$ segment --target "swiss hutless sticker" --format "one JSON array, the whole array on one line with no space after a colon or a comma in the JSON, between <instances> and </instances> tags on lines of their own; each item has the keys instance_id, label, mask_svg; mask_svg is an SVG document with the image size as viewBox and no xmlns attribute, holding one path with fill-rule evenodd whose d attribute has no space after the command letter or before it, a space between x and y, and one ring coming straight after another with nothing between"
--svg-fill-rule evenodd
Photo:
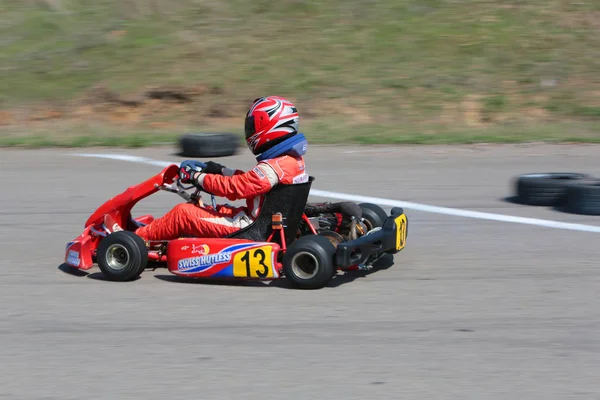
<instances>
[{"instance_id":1,"label":"swiss hutless sticker","mask_svg":"<svg viewBox=\"0 0 600 400\"><path fill-rule=\"evenodd\" d=\"M231 252L220 253L210 254L202 256L182 259L178 261L178 270L183 271L198 268L207 268L219 263L229 262L231 259Z\"/></svg>"}]
</instances>

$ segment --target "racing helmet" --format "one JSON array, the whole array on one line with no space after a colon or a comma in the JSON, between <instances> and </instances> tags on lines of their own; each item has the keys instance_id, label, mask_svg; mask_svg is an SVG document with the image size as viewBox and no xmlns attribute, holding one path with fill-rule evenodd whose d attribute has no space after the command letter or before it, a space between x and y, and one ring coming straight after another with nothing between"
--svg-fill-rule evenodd
<instances>
[{"instance_id":1,"label":"racing helmet","mask_svg":"<svg viewBox=\"0 0 600 400\"><path fill-rule=\"evenodd\" d=\"M291 102L284 98L276 96L269 96L255 99L245 118L245 136L248 147L254 155L260 154L294 135L298 134L299 124L299 117L296 106Z\"/></svg>"}]
</instances>

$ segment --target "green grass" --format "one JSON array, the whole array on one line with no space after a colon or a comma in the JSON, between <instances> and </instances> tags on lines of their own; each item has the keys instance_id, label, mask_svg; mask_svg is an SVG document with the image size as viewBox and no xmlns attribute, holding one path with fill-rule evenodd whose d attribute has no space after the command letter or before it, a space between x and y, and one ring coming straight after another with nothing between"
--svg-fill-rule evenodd
<instances>
[{"instance_id":1,"label":"green grass","mask_svg":"<svg viewBox=\"0 0 600 400\"><path fill-rule=\"evenodd\" d=\"M501 125L484 128L443 128L436 130L427 130L417 126L405 127L401 133L397 133L392 126L378 125L364 125L348 131L336 120L321 120L308 125L310 144L387 144L392 145L415 144L429 145L438 144L472 144L479 143L502 144L532 142L561 143L600 143L600 122L532 124L518 125ZM0 137L0 147L23 147L28 148L51 147L145 147L156 145L176 145L181 134L195 131L191 128L171 133L160 130L117 129L107 130L102 126L65 126L61 124L59 130L50 130L59 133L51 134L43 127L28 131L18 128L8 130L4 136ZM238 132L240 146L244 147L242 134ZM236 131L232 126L230 131Z\"/></svg>"},{"instance_id":2,"label":"green grass","mask_svg":"<svg viewBox=\"0 0 600 400\"><path fill-rule=\"evenodd\" d=\"M157 120L170 123L159 133L170 139L183 130L233 126L239 132L247 102L262 94L278 94L294 99L303 117L302 128L313 142L412 143L536 140L597 140L600 111L600 1L522 0L495 2L479 0L280 0L276 2L261 0L0 0L0 108L13 116L11 124L0 126L0 145L95 145L112 144L117 137L125 146L150 144L158 133L148 133L147 123ZM123 97L138 99L149 86L206 87L181 107L165 101L159 112L148 112L133 122L112 122L97 98L88 98L97 86ZM35 136L20 128L40 107L63 109L64 131L44 130L44 123L38 123ZM68 128L74 124L87 125L87 119L74 112L92 101L95 125L104 120L104 129L116 133L108 139ZM239 118L239 124L234 126L231 118ZM51 120L47 126L62 127Z\"/></svg>"},{"instance_id":3,"label":"green grass","mask_svg":"<svg viewBox=\"0 0 600 400\"><path fill-rule=\"evenodd\" d=\"M161 144L176 144L179 135L170 134L165 134L158 136L151 133L139 132L100 137L80 133L72 136L62 137L56 137L52 135L44 134L16 136L8 136L0 137L0 147L22 147L29 148L52 147L66 147L70 148L87 147L128 147L132 148L145 147Z\"/></svg>"}]
</instances>

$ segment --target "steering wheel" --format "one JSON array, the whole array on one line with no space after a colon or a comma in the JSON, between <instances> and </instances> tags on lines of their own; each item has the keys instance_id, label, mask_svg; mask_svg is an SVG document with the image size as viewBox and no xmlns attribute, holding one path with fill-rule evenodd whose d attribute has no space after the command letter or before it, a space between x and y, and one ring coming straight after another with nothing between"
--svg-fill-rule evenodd
<instances>
[{"instance_id":1,"label":"steering wheel","mask_svg":"<svg viewBox=\"0 0 600 400\"><path fill-rule=\"evenodd\" d=\"M201 198L201 194L203 190L193 185L188 186L184 186L180 180L179 176L175 176L173 180L174 184L163 183L162 185L154 185L157 189L171 192L177 194L181 197L188 202L193 203L197 203ZM203 166L206 164L198 162L194 162L196 165L196 171L201 173ZM204 191L205 193L210 194L211 198L212 206L216 208L216 200L214 195L208 192ZM191 194L187 192L191 189L195 189L195 191Z\"/></svg>"}]
</instances>

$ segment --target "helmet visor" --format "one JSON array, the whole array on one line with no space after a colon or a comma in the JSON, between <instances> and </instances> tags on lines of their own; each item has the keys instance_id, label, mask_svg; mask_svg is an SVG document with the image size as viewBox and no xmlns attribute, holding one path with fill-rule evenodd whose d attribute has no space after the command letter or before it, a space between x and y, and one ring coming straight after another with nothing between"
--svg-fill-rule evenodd
<instances>
[{"instance_id":1,"label":"helmet visor","mask_svg":"<svg viewBox=\"0 0 600 400\"><path fill-rule=\"evenodd\" d=\"M245 119L245 136L246 140L250 137L254 135L256 133L254 116L250 116Z\"/></svg>"}]
</instances>

